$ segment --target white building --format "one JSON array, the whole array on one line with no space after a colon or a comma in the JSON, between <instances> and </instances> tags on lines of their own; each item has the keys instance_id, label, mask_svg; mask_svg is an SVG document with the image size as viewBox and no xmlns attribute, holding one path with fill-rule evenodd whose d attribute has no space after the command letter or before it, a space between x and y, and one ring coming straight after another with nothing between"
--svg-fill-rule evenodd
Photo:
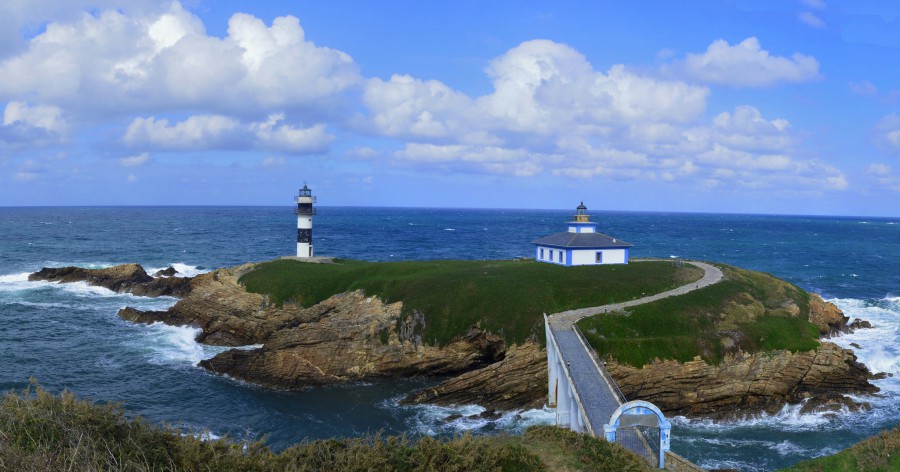
<instances>
[{"instance_id":1,"label":"white building","mask_svg":"<svg viewBox=\"0 0 900 472\"><path fill-rule=\"evenodd\" d=\"M536 246L536 261L568 266L582 265L627 264L629 259L629 249L633 245L596 231L597 224L590 221L589 217L586 213L587 208L582 202L577 208L574 220L567 223L568 231L544 237L533 241Z\"/></svg>"}]
</instances>

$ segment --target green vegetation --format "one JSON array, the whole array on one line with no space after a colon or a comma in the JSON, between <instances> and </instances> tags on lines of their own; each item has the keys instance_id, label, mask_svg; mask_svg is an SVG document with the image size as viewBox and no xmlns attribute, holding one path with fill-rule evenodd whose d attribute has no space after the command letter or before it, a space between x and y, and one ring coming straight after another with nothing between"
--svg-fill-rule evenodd
<instances>
[{"instance_id":1,"label":"green vegetation","mask_svg":"<svg viewBox=\"0 0 900 472\"><path fill-rule=\"evenodd\" d=\"M273 304L297 303L303 306L311 306L335 294L360 289L368 295L376 295L388 302L403 301L404 316L416 310L424 314L426 322L424 340L442 345L465 333L470 326L478 324L485 330L504 336L507 342L521 343L533 334L541 333L542 314L629 300L670 289L700 279L703 271L693 266L677 268L666 262L645 262L623 265L565 267L531 261L462 261L458 260L373 263L342 259L334 264L315 264L286 260L277 260L261 264L240 278L248 291L267 295Z\"/></svg>"},{"instance_id":2,"label":"green vegetation","mask_svg":"<svg viewBox=\"0 0 900 472\"><path fill-rule=\"evenodd\" d=\"M610 355L620 362L639 367L645 365L655 359L670 359L686 362L698 355L711 364L718 364L725 354L740 349L748 353L784 349L794 352L812 350L818 346L818 331L815 325L809 322L809 294L799 288L765 273L748 271L728 266L720 266L727 278L721 282L686 294L631 308L621 313L600 315L581 320L578 325L591 345L602 355Z\"/></svg>"},{"instance_id":3,"label":"green vegetation","mask_svg":"<svg viewBox=\"0 0 900 472\"><path fill-rule=\"evenodd\" d=\"M426 437L418 439L373 436L369 438L313 441L296 445L276 454L260 443L238 443L225 439L203 441L194 435L183 435L174 429L151 426L141 419L127 420L117 405L97 405L77 399L70 393L53 395L33 385L20 394L6 393L0 402L0 470L33 471L305 471L337 470L348 471L538 471L551 470L634 471L645 470L641 459L617 445L552 427L532 427L522 436L474 437L469 435L443 440Z\"/></svg>"},{"instance_id":4,"label":"green vegetation","mask_svg":"<svg viewBox=\"0 0 900 472\"><path fill-rule=\"evenodd\" d=\"M900 470L900 427L891 430L882 432L834 455L819 458L799 463L791 467L782 470L786 472L885 472Z\"/></svg>"}]
</instances>

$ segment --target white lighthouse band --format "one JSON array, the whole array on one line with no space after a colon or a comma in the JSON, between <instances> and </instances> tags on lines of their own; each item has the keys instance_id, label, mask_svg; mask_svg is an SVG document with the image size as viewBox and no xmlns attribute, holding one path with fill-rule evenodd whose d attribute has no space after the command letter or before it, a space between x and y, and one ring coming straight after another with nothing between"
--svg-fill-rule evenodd
<instances>
[{"instance_id":1,"label":"white lighthouse band","mask_svg":"<svg viewBox=\"0 0 900 472\"><path fill-rule=\"evenodd\" d=\"M314 256L312 240L312 219L316 212L313 205L317 199L311 194L311 190L304 184L303 188L299 190L299 194L296 198L296 205L295 212L297 215L297 257L304 258L310 258Z\"/></svg>"}]
</instances>

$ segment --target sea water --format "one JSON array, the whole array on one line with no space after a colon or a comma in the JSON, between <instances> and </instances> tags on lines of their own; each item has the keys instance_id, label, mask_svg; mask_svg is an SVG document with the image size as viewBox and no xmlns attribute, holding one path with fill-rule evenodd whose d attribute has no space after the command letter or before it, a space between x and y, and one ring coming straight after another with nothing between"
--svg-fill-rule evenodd
<instances>
[{"instance_id":1,"label":"sea water","mask_svg":"<svg viewBox=\"0 0 900 472\"><path fill-rule=\"evenodd\" d=\"M28 282L27 274L46 266L104 267L127 262L139 262L151 272L172 265L186 276L249 261L263 261L295 252L296 220L288 207L218 207L0 208L0 390L21 389L33 378L50 391L67 389L96 402L120 402L128 414L216 436L264 440L277 450L304 439L356 436L375 432L443 435L467 431L476 433L519 432L530 425L552 423L555 411L547 408L506 414L497 420L467 419L483 410L479 407L398 406L398 400L411 390L436 382L432 379L378 381L290 392L268 390L209 373L195 365L224 349L195 343L196 328L131 324L115 316L121 306L160 311L174 304L176 299L137 297L79 283ZM875 327L832 340L851 349L874 371L896 375L874 382L882 393L858 398L874 405L871 411L833 414L801 414L798 406L740 421L718 422L674 418L672 449L706 467L734 467L743 470L770 470L812 457L829 454L900 422L900 271L900 218L876 218L593 212L600 231L635 244L631 257L687 258L718 261L774 274L835 302L849 316L869 320ZM486 210L318 207L313 233L316 254L367 260L454 259L503 259L533 256L533 239L563 230L571 210ZM464 416L448 423L451 414Z\"/></svg>"}]
</instances>

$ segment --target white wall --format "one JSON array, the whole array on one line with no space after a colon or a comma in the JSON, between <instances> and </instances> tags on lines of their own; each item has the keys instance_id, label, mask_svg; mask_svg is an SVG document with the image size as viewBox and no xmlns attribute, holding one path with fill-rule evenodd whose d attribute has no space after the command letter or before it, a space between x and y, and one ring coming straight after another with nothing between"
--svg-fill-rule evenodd
<instances>
[{"instance_id":1,"label":"white wall","mask_svg":"<svg viewBox=\"0 0 900 472\"><path fill-rule=\"evenodd\" d=\"M595 265L597 249L587 249L585 250L572 250L572 265ZM625 249L604 249L598 251L603 253L602 260L602 264L622 264L626 263L625 257L626 251Z\"/></svg>"}]
</instances>

